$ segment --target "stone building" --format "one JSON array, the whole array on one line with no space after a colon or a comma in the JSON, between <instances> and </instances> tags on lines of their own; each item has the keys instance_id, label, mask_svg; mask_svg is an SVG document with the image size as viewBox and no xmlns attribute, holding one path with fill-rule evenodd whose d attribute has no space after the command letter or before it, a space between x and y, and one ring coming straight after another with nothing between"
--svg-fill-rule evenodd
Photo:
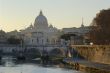
<instances>
[{"instance_id":1,"label":"stone building","mask_svg":"<svg viewBox=\"0 0 110 73\"><path fill-rule=\"evenodd\" d=\"M46 45L49 44L47 45L52 44L50 45L54 44L58 44L59 30L51 25L48 24L48 20L47 19L42 12L41 10L39 14L36 18L34 24L32 24L27 28L23 30L21 30L21 35L24 40L24 44L27 45Z\"/></svg>"},{"instance_id":2,"label":"stone building","mask_svg":"<svg viewBox=\"0 0 110 73\"><path fill-rule=\"evenodd\" d=\"M89 43L88 42L86 38L85 39L86 35L84 34L86 34L91 30L90 27L91 26L84 26L83 21L82 19L82 22L81 27L77 28L76 27L70 28L63 28L62 30L64 34L74 34L76 36L71 36L71 41L70 39L71 43L72 44L77 45L81 45Z\"/></svg>"}]
</instances>

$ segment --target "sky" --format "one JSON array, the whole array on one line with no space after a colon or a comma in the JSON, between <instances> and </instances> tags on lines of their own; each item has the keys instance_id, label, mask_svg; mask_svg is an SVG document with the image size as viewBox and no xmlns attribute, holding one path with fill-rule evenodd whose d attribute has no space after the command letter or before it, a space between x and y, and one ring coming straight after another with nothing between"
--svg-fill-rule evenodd
<instances>
[{"instance_id":1,"label":"sky","mask_svg":"<svg viewBox=\"0 0 110 73\"><path fill-rule=\"evenodd\" d=\"M64 28L75 27L80 27L82 22L82 17L84 20L84 24L85 26L89 26L93 19L96 15L96 14L100 12L100 10L105 9L106 9L110 8L110 0L0 0L0 29L1 29L7 32L10 31L17 29L18 30L23 29L27 27L32 23L33 24L35 19L39 14L40 10L42 10L44 15L47 17L49 25L50 24L51 24L56 27L60 29Z\"/></svg>"}]
</instances>

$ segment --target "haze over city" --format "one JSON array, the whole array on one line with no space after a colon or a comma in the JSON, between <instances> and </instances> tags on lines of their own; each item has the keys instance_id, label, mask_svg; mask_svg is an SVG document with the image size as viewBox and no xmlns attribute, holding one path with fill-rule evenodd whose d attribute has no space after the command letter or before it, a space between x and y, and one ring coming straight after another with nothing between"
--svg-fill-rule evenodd
<instances>
[{"instance_id":1,"label":"haze over city","mask_svg":"<svg viewBox=\"0 0 110 73\"><path fill-rule=\"evenodd\" d=\"M27 27L32 23L33 24L37 15L38 15L40 10L42 10L44 14L47 18L48 19L48 23L51 24L56 27L60 29L62 28L71 27L79 27L81 26L82 18L83 16L84 20L84 25L89 26L92 21L92 20L100 10L105 9L110 7L110 0L0 0L0 29L2 29L8 32L16 29L18 30L23 29Z\"/></svg>"}]
</instances>

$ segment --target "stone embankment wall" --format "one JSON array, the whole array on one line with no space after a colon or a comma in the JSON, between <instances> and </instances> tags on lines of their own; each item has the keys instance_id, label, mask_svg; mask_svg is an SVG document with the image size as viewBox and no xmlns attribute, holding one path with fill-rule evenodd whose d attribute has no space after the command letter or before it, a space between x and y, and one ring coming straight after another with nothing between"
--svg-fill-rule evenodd
<instances>
[{"instance_id":1,"label":"stone embankment wall","mask_svg":"<svg viewBox=\"0 0 110 73\"><path fill-rule=\"evenodd\" d=\"M107 64L110 64L110 45L72 45L72 49L73 48L78 51L79 55L80 54L88 60L95 62Z\"/></svg>"}]
</instances>

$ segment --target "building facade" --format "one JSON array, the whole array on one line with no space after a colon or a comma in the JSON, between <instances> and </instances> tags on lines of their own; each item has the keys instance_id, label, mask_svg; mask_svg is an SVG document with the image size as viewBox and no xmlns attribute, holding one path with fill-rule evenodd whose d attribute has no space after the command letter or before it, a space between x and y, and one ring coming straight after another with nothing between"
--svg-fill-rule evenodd
<instances>
[{"instance_id":1,"label":"building facade","mask_svg":"<svg viewBox=\"0 0 110 73\"><path fill-rule=\"evenodd\" d=\"M64 32L64 34L74 34L76 36L71 36L71 40L70 38L71 44L77 45L80 45L89 44L89 40L86 38L85 38L87 33L91 30L90 26L84 26L83 21L82 19L82 22L81 27L77 28L76 27L70 28L64 28L63 27L62 32ZM88 41L87 42L87 40L88 40Z\"/></svg>"},{"instance_id":2,"label":"building facade","mask_svg":"<svg viewBox=\"0 0 110 73\"><path fill-rule=\"evenodd\" d=\"M59 30L51 25L48 24L48 20L47 19L43 14L41 10L39 14L36 18L34 24L32 24L27 28L23 30L21 30L21 35L24 40L24 44L27 45L36 45L34 46L39 45L45 45L49 44L47 45L52 44L50 45L54 44L58 44Z\"/></svg>"}]
</instances>

